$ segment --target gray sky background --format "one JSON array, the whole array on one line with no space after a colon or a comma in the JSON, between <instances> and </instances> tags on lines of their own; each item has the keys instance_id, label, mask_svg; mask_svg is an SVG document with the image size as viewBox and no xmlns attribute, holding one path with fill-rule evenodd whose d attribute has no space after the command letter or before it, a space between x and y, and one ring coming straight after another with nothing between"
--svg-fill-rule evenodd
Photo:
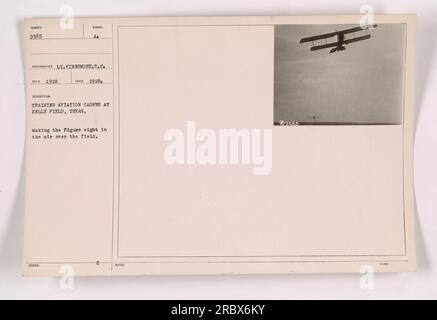
<instances>
[{"instance_id":1,"label":"gray sky background","mask_svg":"<svg viewBox=\"0 0 437 320\"><path fill-rule=\"evenodd\" d=\"M365 123L401 123L403 96L405 53L405 26L401 24L381 24L375 29L369 31L370 39L346 45L346 50L330 54L328 49L310 51L311 43L299 44L300 38L346 29L358 25L288 25L275 27L275 96L274 121L285 120L303 122L342 122ZM354 36L366 35L365 31L361 31ZM325 44L324 40L318 40L315 44ZM330 38L328 42L333 42L337 38ZM346 39L351 38L352 34L346 35Z\"/></svg>"}]
</instances>

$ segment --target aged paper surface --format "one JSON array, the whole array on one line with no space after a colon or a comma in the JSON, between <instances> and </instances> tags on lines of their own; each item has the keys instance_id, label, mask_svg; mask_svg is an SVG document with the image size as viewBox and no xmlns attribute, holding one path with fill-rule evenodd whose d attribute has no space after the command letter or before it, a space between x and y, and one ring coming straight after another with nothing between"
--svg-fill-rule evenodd
<instances>
[{"instance_id":1,"label":"aged paper surface","mask_svg":"<svg viewBox=\"0 0 437 320\"><path fill-rule=\"evenodd\" d=\"M26 213L23 270L24 275L58 275L70 267L78 275L360 272L364 265L381 272L414 271L415 264L412 158L413 134L413 96L415 29L415 15L383 15L375 17L376 29L360 31L372 36L346 38L345 49L339 44L333 52L311 49L295 39L332 31L332 26L350 28L360 24L360 16L109 18L75 18L73 22L54 19L25 19L27 112L26 159ZM321 40L324 46L333 40ZM344 41L336 34L334 41Z\"/></svg>"}]
</instances>

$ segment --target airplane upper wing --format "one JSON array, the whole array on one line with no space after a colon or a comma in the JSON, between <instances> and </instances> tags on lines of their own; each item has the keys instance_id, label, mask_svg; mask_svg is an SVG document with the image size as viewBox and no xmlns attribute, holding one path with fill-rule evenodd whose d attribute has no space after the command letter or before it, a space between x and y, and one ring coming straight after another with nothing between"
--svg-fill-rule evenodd
<instances>
[{"instance_id":1,"label":"airplane upper wing","mask_svg":"<svg viewBox=\"0 0 437 320\"><path fill-rule=\"evenodd\" d=\"M361 31L372 29L377 27L377 25L375 24L371 25L369 25L363 26L361 28L361 26L344 30L339 31L339 33L344 34L348 34Z\"/></svg>"},{"instance_id":2,"label":"airplane upper wing","mask_svg":"<svg viewBox=\"0 0 437 320\"><path fill-rule=\"evenodd\" d=\"M300 43L312 42L313 41L324 39L336 36L339 33L337 32L331 32L333 33L329 33L315 36L308 37L306 38L302 38L300 41Z\"/></svg>"},{"instance_id":3,"label":"airplane upper wing","mask_svg":"<svg viewBox=\"0 0 437 320\"><path fill-rule=\"evenodd\" d=\"M362 36L354 38L348 39L343 41L344 44L347 44L359 41L365 40L371 38L371 35L364 35L366 36Z\"/></svg>"},{"instance_id":4,"label":"airplane upper wing","mask_svg":"<svg viewBox=\"0 0 437 320\"><path fill-rule=\"evenodd\" d=\"M300 43L304 43L309 42L330 38L338 35L339 34L348 34L361 31L366 30L372 29L378 27L376 26L378 25L374 24L373 25L369 25L361 27L361 26L348 29L329 33L324 34L320 35L303 38L300 41Z\"/></svg>"}]
</instances>

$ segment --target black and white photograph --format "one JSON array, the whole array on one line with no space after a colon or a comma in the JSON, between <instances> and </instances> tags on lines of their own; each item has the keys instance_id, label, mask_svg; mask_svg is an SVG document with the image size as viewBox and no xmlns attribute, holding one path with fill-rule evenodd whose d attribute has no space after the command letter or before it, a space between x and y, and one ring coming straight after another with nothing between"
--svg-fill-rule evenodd
<instances>
[{"instance_id":1,"label":"black and white photograph","mask_svg":"<svg viewBox=\"0 0 437 320\"><path fill-rule=\"evenodd\" d=\"M406 32L404 24L370 24L362 26L356 25L281 25L275 27L274 125L394 125L402 123L402 113L404 90Z\"/></svg>"}]
</instances>

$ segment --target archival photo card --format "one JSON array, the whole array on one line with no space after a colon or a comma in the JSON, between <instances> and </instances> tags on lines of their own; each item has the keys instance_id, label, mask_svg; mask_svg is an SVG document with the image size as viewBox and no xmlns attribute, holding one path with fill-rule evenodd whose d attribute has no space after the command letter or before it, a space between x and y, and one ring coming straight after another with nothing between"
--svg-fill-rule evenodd
<instances>
[{"instance_id":1,"label":"archival photo card","mask_svg":"<svg viewBox=\"0 0 437 320\"><path fill-rule=\"evenodd\" d=\"M69 269L76 276L95 276L214 274L336 273L384 272L414 271L416 267L413 178L415 15L378 15L363 28L358 15L323 16L185 17L75 17L72 28L64 28L56 18L31 18L24 21L26 88L25 224L24 229L23 274L27 276L57 276Z\"/></svg>"},{"instance_id":2,"label":"archival photo card","mask_svg":"<svg viewBox=\"0 0 437 320\"><path fill-rule=\"evenodd\" d=\"M339 25L275 25L274 92L274 125L396 125L402 123L402 111L403 107L406 37L406 24L396 24Z\"/></svg>"}]
</instances>

